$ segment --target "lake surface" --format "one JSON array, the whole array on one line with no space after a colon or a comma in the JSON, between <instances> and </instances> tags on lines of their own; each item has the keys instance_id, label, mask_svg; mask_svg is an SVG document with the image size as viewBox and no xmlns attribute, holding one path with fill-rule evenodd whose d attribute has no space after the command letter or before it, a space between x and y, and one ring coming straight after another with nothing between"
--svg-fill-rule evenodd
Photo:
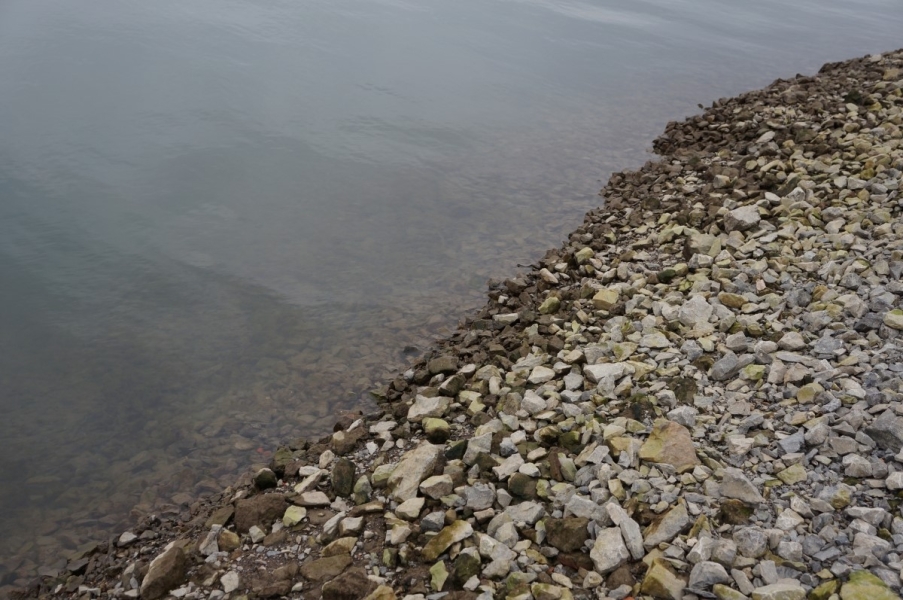
<instances>
[{"instance_id":1,"label":"lake surface","mask_svg":"<svg viewBox=\"0 0 903 600\"><path fill-rule=\"evenodd\" d=\"M903 7L898 0L813 0L744 2L720 0L153 0L1 0L0 13L0 586L87 540L124 529L142 511L176 514L196 495L219 490L287 438L323 434L339 409L360 406L363 393L386 379L482 301L486 278L507 276L557 245L600 200L596 194L612 171L639 167L666 122L697 112L697 106L799 73L814 73L822 63L895 48L903 44Z\"/></svg>"}]
</instances>

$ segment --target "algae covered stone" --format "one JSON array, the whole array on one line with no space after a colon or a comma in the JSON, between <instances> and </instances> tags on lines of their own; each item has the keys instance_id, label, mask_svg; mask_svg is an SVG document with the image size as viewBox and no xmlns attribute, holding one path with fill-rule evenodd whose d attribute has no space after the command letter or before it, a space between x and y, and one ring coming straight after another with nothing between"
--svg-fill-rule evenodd
<instances>
[{"instance_id":1,"label":"algae covered stone","mask_svg":"<svg viewBox=\"0 0 903 600\"><path fill-rule=\"evenodd\" d=\"M903 309L894 309L886 313L883 320L884 324L893 329L898 330L903 330Z\"/></svg>"},{"instance_id":2,"label":"algae covered stone","mask_svg":"<svg viewBox=\"0 0 903 600\"><path fill-rule=\"evenodd\" d=\"M842 600L898 600L901 598L886 586L887 585L878 577L867 571L859 570L850 574L848 581L843 584L840 591L840 596Z\"/></svg>"},{"instance_id":3,"label":"algae covered stone","mask_svg":"<svg viewBox=\"0 0 903 600\"><path fill-rule=\"evenodd\" d=\"M459 520L444 528L425 545L422 551L422 556L425 561L431 562L435 560L450 547L455 543L465 540L473 534L473 528L471 524L465 521Z\"/></svg>"},{"instance_id":4,"label":"algae covered stone","mask_svg":"<svg viewBox=\"0 0 903 600\"><path fill-rule=\"evenodd\" d=\"M431 587L434 591L438 592L442 591L449 574L444 562L445 561L439 561L432 566L429 570L431 577Z\"/></svg>"},{"instance_id":5,"label":"algae covered stone","mask_svg":"<svg viewBox=\"0 0 903 600\"><path fill-rule=\"evenodd\" d=\"M641 589L641 593L657 598L665 600L680 600L683 596L683 591L686 586L685 581L673 573L664 560L660 559L654 559L642 582Z\"/></svg>"},{"instance_id":6,"label":"algae covered stone","mask_svg":"<svg viewBox=\"0 0 903 600\"><path fill-rule=\"evenodd\" d=\"M289 506L286 510L282 518L283 525L287 527L291 527L301 522L307 516L307 509L299 506Z\"/></svg>"},{"instance_id":7,"label":"algae covered stone","mask_svg":"<svg viewBox=\"0 0 903 600\"><path fill-rule=\"evenodd\" d=\"M621 293L615 289L604 289L595 294L592 299L594 307L600 310L609 310L617 304Z\"/></svg>"}]
</instances>

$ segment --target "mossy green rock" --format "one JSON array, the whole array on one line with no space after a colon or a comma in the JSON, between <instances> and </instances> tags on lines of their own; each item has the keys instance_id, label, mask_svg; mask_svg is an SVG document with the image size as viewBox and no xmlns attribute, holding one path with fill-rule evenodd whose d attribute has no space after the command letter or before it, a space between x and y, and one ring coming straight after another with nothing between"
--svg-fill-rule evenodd
<instances>
[{"instance_id":1,"label":"mossy green rock","mask_svg":"<svg viewBox=\"0 0 903 600\"><path fill-rule=\"evenodd\" d=\"M744 378L749 380L756 381L762 379L767 369L764 365L750 364L742 369L742 373Z\"/></svg>"},{"instance_id":2,"label":"mossy green rock","mask_svg":"<svg viewBox=\"0 0 903 600\"><path fill-rule=\"evenodd\" d=\"M431 443L438 444L442 444L448 440L450 433L450 426L448 422L440 418L427 417L422 421L422 425L427 438Z\"/></svg>"},{"instance_id":3,"label":"mossy green rock","mask_svg":"<svg viewBox=\"0 0 903 600\"><path fill-rule=\"evenodd\" d=\"M903 309L894 309L885 314L885 316L883 320L884 324L893 329L899 330L903 330Z\"/></svg>"},{"instance_id":4,"label":"mossy green rock","mask_svg":"<svg viewBox=\"0 0 903 600\"><path fill-rule=\"evenodd\" d=\"M621 343L617 343L612 346L612 351L615 357L619 361L623 361L634 353L638 348L637 344L630 342L623 342Z\"/></svg>"},{"instance_id":5,"label":"mossy green rock","mask_svg":"<svg viewBox=\"0 0 903 600\"><path fill-rule=\"evenodd\" d=\"M616 305L620 297L620 292L615 289L604 289L595 294L592 299L594 307L599 310L609 310Z\"/></svg>"},{"instance_id":6,"label":"mossy green rock","mask_svg":"<svg viewBox=\"0 0 903 600\"><path fill-rule=\"evenodd\" d=\"M294 459L292 452L289 448L283 447L279 447L274 454L270 464L270 468L277 476L282 477L284 474L286 466L291 463Z\"/></svg>"},{"instance_id":7,"label":"mossy green rock","mask_svg":"<svg viewBox=\"0 0 903 600\"><path fill-rule=\"evenodd\" d=\"M537 497L537 480L520 473L515 473L509 478L507 486L510 494L519 498L531 499Z\"/></svg>"},{"instance_id":8,"label":"mossy green rock","mask_svg":"<svg viewBox=\"0 0 903 600\"><path fill-rule=\"evenodd\" d=\"M550 296L541 304L538 310L540 314L553 314L559 310L561 304L560 299L554 296Z\"/></svg>"},{"instance_id":9,"label":"mossy green rock","mask_svg":"<svg viewBox=\"0 0 903 600\"><path fill-rule=\"evenodd\" d=\"M840 596L842 600L900 600L900 596L891 591L881 579L869 572L864 570L851 573L848 581L843 584L840 591Z\"/></svg>"},{"instance_id":10,"label":"mossy green rock","mask_svg":"<svg viewBox=\"0 0 903 600\"><path fill-rule=\"evenodd\" d=\"M371 478L371 483L374 488L380 488L385 487L390 476L394 470L396 465L391 464L389 465L379 465L374 471Z\"/></svg>"},{"instance_id":11,"label":"mossy green rock","mask_svg":"<svg viewBox=\"0 0 903 600\"><path fill-rule=\"evenodd\" d=\"M473 576L479 575L481 562L478 554L474 553L463 552L456 557L453 566L454 581L460 585L462 585Z\"/></svg>"},{"instance_id":12,"label":"mossy green rock","mask_svg":"<svg viewBox=\"0 0 903 600\"><path fill-rule=\"evenodd\" d=\"M808 475L804 467L800 464L796 464L781 471L776 474L777 478L781 480L785 484L790 485L807 480Z\"/></svg>"},{"instance_id":13,"label":"mossy green rock","mask_svg":"<svg viewBox=\"0 0 903 600\"><path fill-rule=\"evenodd\" d=\"M720 512L721 520L725 523L735 525L742 525L748 523L754 511L753 508L739 500L735 499L726 499L722 501Z\"/></svg>"},{"instance_id":14,"label":"mossy green rock","mask_svg":"<svg viewBox=\"0 0 903 600\"><path fill-rule=\"evenodd\" d=\"M723 584L715 584L713 587L713 592L718 599L719 600L748 600L748 597L737 590Z\"/></svg>"},{"instance_id":15,"label":"mossy green rock","mask_svg":"<svg viewBox=\"0 0 903 600\"><path fill-rule=\"evenodd\" d=\"M443 561L439 561L432 566L429 570L431 577L431 587L434 591L438 592L442 590L449 575L446 567Z\"/></svg>"},{"instance_id":16,"label":"mossy green rock","mask_svg":"<svg viewBox=\"0 0 903 600\"><path fill-rule=\"evenodd\" d=\"M678 600L683 597L683 591L686 585L685 581L673 573L666 563L661 559L655 559L644 578L641 587L641 593L657 598L668 600Z\"/></svg>"},{"instance_id":17,"label":"mossy green rock","mask_svg":"<svg viewBox=\"0 0 903 600\"><path fill-rule=\"evenodd\" d=\"M333 468L332 475L332 487L337 496L346 497L352 493L354 487L356 471L354 463L344 457L337 460Z\"/></svg>"},{"instance_id":18,"label":"mossy green rock","mask_svg":"<svg viewBox=\"0 0 903 600\"><path fill-rule=\"evenodd\" d=\"M583 444L581 442L581 436L579 432L574 430L565 433L560 436L559 441L560 445L574 454L579 454L583 448Z\"/></svg>"},{"instance_id":19,"label":"mossy green rock","mask_svg":"<svg viewBox=\"0 0 903 600\"><path fill-rule=\"evenodd\" d=\"M444 528L423 547L422 554L424 560L430 562L434 561L451 546L455 543L468 538L473 534L473 529L470 523L465 521L459 520Z\"/></svg>"},{"instance_id":20,"label":"mossy green rock","mask_svg":"<svg viewBox=\"0 0 903 600\"><path fill-rule=\"evenodd\" d=\"M833 579L819 585L810 591L808 595L808 600L828 600L830 596L836 593L839 587L839 580Z\"/></svg>"}]
</instances>

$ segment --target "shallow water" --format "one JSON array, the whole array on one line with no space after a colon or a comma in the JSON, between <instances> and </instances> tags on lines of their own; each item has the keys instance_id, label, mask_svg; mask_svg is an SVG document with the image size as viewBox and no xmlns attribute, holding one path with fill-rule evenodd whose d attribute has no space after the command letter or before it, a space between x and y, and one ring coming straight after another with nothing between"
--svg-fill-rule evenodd
<instances>
[{"instance_id":1,"label":"shallow water","mask_svg":"<svg viewBox=\"0 0 903 600\"><path fill-rule=\"evenodd\" d=\"M638 167L667 121L696 112L696 105L818 68L822 63L898 47L903 15L898 0L725 2L721 0L487 0L133 1L7 0L0 5L0 438L0 585L96 535L128 526L131 511L175 512L195 494L217 490L285 439L326 431L338 409L360 406L361 396L481 301L487 277L510 274L561 240L599 200L596 193L611 171Z\"/></svg>"}]
</instances>

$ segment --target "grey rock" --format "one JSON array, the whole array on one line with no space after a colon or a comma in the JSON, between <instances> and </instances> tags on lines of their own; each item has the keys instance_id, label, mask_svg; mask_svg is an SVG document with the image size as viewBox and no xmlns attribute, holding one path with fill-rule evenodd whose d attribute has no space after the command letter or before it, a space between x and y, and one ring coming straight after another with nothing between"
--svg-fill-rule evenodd
<instances>
[{"instance_id":1,"label":"grey rock","mask_svg":"<svg viewBox=\"0 0 903 600\"><path fill-rule=\"evenodd\" d=\"M476 511L480 510L484 510L491 507L495 501L496 495L495 488L488 484L477 481L474 485L465 487L463 494L467 507Z\"/></svg>"},{"instance_id":2,"label":"grey rock","mask_svg":"<svg viewBox=\"0 0 903 600\"><path fill-rule=\"evenodd\" d=\"M764 555L768 548L768 537L761 529L749 527L736 530L733 534L733 540L737 547L738 552L743 556L749 558L758 558Z\"/></svg>"},{"instance_id":3,"label":"grey rock","mask_svg":"<svg viewBox=\"0 0 903 600\"><path fill-rule=\"evenodd\" d=\"M746 231L753 228L761 219L758 209L755 205L748 205L739 207L727 213L724 218L724 227L727 232L736 231Z\"/></svg>"},{"instance_id":4,"label":"grey rock","mask_svg":"<svg viewBox=\"0 0 903 600\"><path fill-rule=\"evenodd\" d=\"M630 558L630 554L623 540L620 528L614 527L610 528L602 529L599 533L590 552L590 556L595 566L595 570L601 574L606 574L616 569L622 564Z\"/></svg>"},{"instance_id":5,"label":"grey rock","mask_svg":"<svg viewBox=\"0 0 903 600\"><path fill-rule=\"evenodd\" d=\"M492 441L492 433L488 433L483 435L474 437L469 440L463 459L467 465L471 465L475 463L480 453L488 453L491 451Z\"/></svg>"},{"instance_id":6,"label":"grey rock","mask_svg":"<svg viewBox=\"0 0 903 600\"><path fill-rule=\"evenodd\" d=\"M387 483L388 489L393 499L400 502L413 498L417 495L418 489L421 482L433 472L443 448L442 446L435 445L423 442L420 446L404 454L398 464L389 477Z\"/></svg>"},{"instance_id":7,"label":"grey rock","mask_svg":"<svg viewBox=\"0 0 903 600\"><path fill-rule=\"evenodd\" d=\"M891 410L886 410L868 426L865 428L865 432L883 449L893 452L900 452L903 447L903 417L897 415Z\"/></svg>"},{"instance_id":8,"label":"grey rock","mask_svg":"<svg viewBox=\"0 0 903 600\"><path fill-rule=\"evenodd\" d=\"M648 548L653 548L663 542L669 542L675 538L690 522L685 502L680 501L677 506L668 511L662 518L649 526L643 534L644 540L644 546Z\"/></svg>"},{"instance_id":9,"label":"grey rock","mask_svg":"<svg viewBox=\"0 0 903 600\"><path fill-rule=\"evenodd\" d=\"M629 551L634 560L641 560L645 554L643 539L639 525L633 520L623 508L613 502L605 505L612 522L620 528L622 536Z\"/></svg>"},{"instance_id":10,"label":"grey rock","mask_svg":"<svg viewBox=\"0 0 903 600\"><path fill-rule=\"evenodd\" d=\"M731 579L724 567L719 563L708 561L701 561L695 565L691 571L689 581L689 589L696 590L708 591L716 584L729 582Z\"/></svg>"},{"instance_id":11,"label":"grey rock","mask_svg":"<svg viewBox=\"0 0 903 600\"><path fill-rule=\"evenodd\" d=\"M730 467L724 469L724 476L720 488L720 492L723 497L737 499L750 504L759 504L765 502L764 498L751 482L750 482L742 471L736 468Z\"/></svg>"},{"instance_id":12,"label":"grey rock","mask_svg":"<svg viewBox=\"0 0 903 600\"><path fill-rule=\"evenodd\" d=\"M741 368L739 360L735 352L727 351L720 359L713 364L710 374L711 378L716 381L724 381L737 374Z\"/></svg>"}]
</instances>

